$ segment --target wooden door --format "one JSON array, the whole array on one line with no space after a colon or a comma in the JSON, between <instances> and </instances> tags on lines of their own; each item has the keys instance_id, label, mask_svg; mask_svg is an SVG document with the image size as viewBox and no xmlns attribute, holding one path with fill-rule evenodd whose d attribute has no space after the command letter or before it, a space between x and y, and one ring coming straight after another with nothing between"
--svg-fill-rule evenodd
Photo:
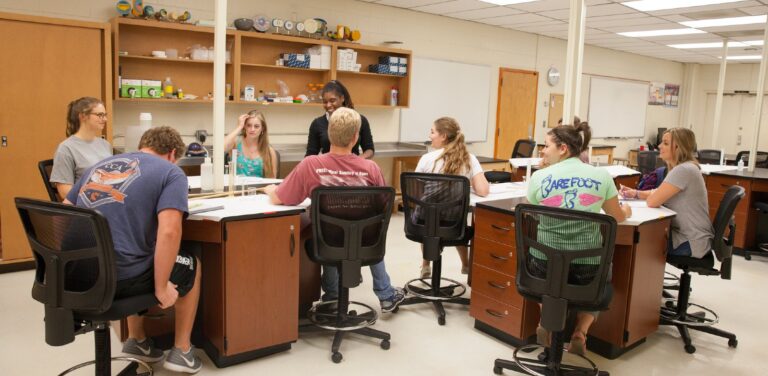
<instances>
[{"instance_id":1,"label":"wooden door","mask_svg":"<svg viewBox=\"0 0 768 376\"><path fill-rule=\"evenodd\" d=\"M2 255L3 261L32 257L14 202L14 197L48 198L37 166L38 161L52 158L59 143L65 139L66 117L67 104L78 97L89 96L105 99L109 62L105 58L109 40L109 25L25 16L19 16L0 13L0 45L4 49L0 56L0 134L6 142L0 145L0 212Z\"/></svg>"},{"instance_id":2,"label":"wooden door","mask_svg":"<svg viewBox=\"0 0 768 376\"><path fill-rule=\"evenodd\" d=\"M497 110L497 118L494 157L500 159L508 159L511 155L515 142L519 139L534 138L538 80L538 72L500 68Z\"/></svg>"},{"instance_id":3,"label":"wooden door","mask_svg":"<svg viewBox=\"0 0 768 376\"><path fill-rule=\"evenodd\" d=\"M293 342L298 339L298 317L295 310L298 305L299 283L299 261L303 250L299 243L300 223L298 215L230 222L226 225L225 262L225 346L224 355L228 356L281 344Z\"/></svg>"},{"instance_id":4,"label":"wooden door","mask_svg":"<svg viewBox=\"0 0 768 376\"><path fill-rule=\"evenodd\" d=\"M547 127L552 128L556 127L558 125L558 121L562 118L563 112L564 94L550 94L550 97L548 105L548 116Z\"/></svg>"}]
</instances>

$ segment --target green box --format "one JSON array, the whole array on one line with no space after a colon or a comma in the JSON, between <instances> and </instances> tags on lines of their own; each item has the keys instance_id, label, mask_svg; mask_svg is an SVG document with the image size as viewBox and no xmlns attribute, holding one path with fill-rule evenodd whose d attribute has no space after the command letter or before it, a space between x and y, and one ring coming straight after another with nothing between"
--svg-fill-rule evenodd
<instances>
[{"instance_id":1,"label":"green box","mask_svg":"<svg viewBox=\"0 0 768 376\"><path fill-rule=\"evenodd\" d=\"M161 98L162 96L161 85L161 81L157 80L141 80L141 92L142 98Z\"/></svg>"},{"instance_id":2,"label":"green box","mask_svg":"<svg viewBox=\"0 0 768 376\"><path fill-rule=\"evenodd\" d=\"M142 98L142 80L130 79L122 79L121 85L120 96L123 98Z\"/></svg>"}]
</instances>

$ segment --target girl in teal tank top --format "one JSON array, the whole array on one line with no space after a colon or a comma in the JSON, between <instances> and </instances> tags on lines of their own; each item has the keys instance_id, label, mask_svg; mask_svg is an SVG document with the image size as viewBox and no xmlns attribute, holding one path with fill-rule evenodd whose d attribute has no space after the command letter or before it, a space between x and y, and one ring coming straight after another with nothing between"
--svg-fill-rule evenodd
<instances>
[{"instance_id":1,"label":"girl in teal tank top","mask_svg":"<svg viewBox=\"0 0 768 376\"><path fill-rule=\"evenodd\" d=\"M238 127L225 137L225 151L230 153L233 149L237 149L237 174L247 176L272 178L276 178L276 154L273 148L269 145L267 125L264 115L257 111L251 111L238 117Z\"/></svg>"}]
</instances>

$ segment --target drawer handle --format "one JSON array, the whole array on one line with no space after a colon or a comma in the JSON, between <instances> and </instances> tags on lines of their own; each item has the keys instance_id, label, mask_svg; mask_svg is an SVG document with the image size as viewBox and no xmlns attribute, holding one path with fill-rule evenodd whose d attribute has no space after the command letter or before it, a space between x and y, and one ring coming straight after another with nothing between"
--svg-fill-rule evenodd
<instances>
[{"instance_id":1,"label":"drawer handle","mask_svg":"<svg viewBox=\"0 0 768 376\"><path fill-rule=\"evenodd\" d=\"M296 243L295 239L295 235L294 231L295 229L294 225L290 225L290 238L289 243L290 241L289 249L290 253L290 257L294 257L295 247L295 243Z\"/></svg>"},{"instance_id":2,"label":"drawer handle","mask_svg":"<svg viewBox=\"0 0 768 376\"><path fill-rule=\"evenodd\" d=\"M485 311L489 314L498 318L503 318L504 316L503 314L494 310L490 309L486 309Z\"/></svg>"},{"instance_id":3,"label":"drawer handle","mask_svg":"<svg viewBox=\"0 0 768 376\"><path fill-rule=\"evenodd\" d=\"M511 228L499 226L495 224L491 224L491 227L495 229L503 231L508 232L512 230ZM514 227L514 223L510 226L513 227Z\"/></svg>"},{"instance_id":4,"label":"drawer handle","mask_svg":"<svg viewBox=\"0 0 768 376\"><path fill-rule=\"evenodd\" d=\"M506 289L507 286L502 285L492 281L489 281L487 282L491 287L502 290Z\"/></svg>"},{"instance_id":5,"label":"drawer handle","mask_svg":"<svg viewBox=\"0 0 768 376\"><path fill-rule=\"evenodd\" d=\"M490 253L490 257L497 260L503 261L507 261L510 259L507 257L499 256L493 253Z\"/></svg>"}]
</instances>

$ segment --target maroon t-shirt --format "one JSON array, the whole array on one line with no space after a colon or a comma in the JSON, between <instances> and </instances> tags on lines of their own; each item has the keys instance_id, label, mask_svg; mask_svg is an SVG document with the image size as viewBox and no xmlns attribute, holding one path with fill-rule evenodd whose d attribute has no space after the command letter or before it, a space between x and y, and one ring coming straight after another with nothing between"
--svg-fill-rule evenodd
<instances>
[{"instance_id":1,"label":"maroon t-shirt","mask_svg":"<svg viewBox=\"0 0 768 376\"><path fill-rule=\"evenodd\" d=\"M319 186L385 186L385 181L380 169L376 163L353 154L339 155L328 153L327 154L307 156L299 163L277 188L276 193L281 202L286 205L297 205L310 196L313 189Z\"/></svg>"}]
</instances>

